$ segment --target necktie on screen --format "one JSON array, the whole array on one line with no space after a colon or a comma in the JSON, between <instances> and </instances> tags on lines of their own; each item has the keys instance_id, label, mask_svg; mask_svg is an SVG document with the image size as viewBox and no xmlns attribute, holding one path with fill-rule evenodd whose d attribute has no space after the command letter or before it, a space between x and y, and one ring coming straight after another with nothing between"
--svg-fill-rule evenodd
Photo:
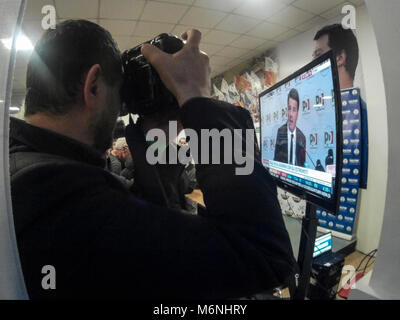
<instances>
[{"instance_id":1,"label":"necktie on screen","mask_svg":"<svg viewBox=\"0 0 400 320\"><path fill-rule=\"evenodd\" d=\"M291 134L291 138L290 151L290 160L289 164L292 164L293 160L293 142L294 134Z\"/></svg>"}]
</instances>

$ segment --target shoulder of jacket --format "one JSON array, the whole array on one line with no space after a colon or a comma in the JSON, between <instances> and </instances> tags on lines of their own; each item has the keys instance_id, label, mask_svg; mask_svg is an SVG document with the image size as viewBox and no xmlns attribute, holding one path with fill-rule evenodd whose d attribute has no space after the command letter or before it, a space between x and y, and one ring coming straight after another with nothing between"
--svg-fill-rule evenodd
<instances>
[{"instance_id":1,"label":"shoulder of jacket","mask_svg":"<svg viewBox=\"0 0 400 320\"><path fill-rule=\"evenodd\" d=\"M285 124L281 126L278 130L279 131L287 131L287 124Z\"/></svg>"},{"instance_id":2,"label":"shoulder of jacket","mask_svg":"<svg viewBox=\"0 0 400 320\"><path fill-rule=\"evenodd\" d=\"M83 180L83 174L87 177L91 177L95 182L99 181L106 182L112 175L102 168L56 155L34 152L24 152L20 153L15 153L10 155L10 169L11 183L28 176L46 179L53 178L53 179L72 180L76 178Z\"/></svg>"},{"instance_id":3,"label":"shoulder of jacket","mask_svg":"<svg viewBox=\"0 0 400 320\"><path fill-rule=\"evenodd\" d=\"M298 128L297 127L299 134L299 136L303 139L305 140L305 136L302 131Z\"/></svg>"}]
</instances>

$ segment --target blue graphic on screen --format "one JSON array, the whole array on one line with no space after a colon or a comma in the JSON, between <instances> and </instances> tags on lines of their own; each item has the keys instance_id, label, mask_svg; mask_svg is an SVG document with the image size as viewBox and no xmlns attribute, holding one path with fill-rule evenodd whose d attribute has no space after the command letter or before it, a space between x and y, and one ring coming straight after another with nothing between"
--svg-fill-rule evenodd
<instances>
[{"instance_id":1,"label":"blue graphic on screen","mask_svg":"<svg viewBox=\"0 0 400 320\"><path fill-rule=\"evenodd\" d=\"M336 175L336 121L333 77L330 59L324 62L266 94L260 97L261 134L261 147L263 164L270 172L275 177L308 190L328 199L332 198L334 191L334 179Z\"/></svg>"}]
</instances>

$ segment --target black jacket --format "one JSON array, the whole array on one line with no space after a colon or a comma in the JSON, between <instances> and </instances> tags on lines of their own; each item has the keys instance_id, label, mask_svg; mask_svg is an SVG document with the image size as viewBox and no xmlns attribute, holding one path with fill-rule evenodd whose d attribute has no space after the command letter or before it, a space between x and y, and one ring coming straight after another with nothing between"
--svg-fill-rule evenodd
<instances>
[{"instance_id":1,"label":"black jacket","mask_svg":"<svg viewBox=\"0 0 400 320\"><path fill-rule=\"evenodd\" d=\"M275 152L274 157L274 161L277 161L285 163L289 163L288 157L288 141L287 132L288 128L287 127L287 123L279 128L276 139ZM300 129L296 127L296 148L295 152L296 158L295 160L296 166L304 167L306 160L306 139L304 135Z\"/></svg>"},{"instance_id":2,"label":"black jacket","mask_svg":"<svg viewBox=\"0 0 400 320\"><path fill-rule=\"evenodd\" d=\"M132 196L122 184L105 170L104 158L93 149L74 140L28 124L16 119L11 119L10 162L13 211L19 252L25 281L30 299L121 297L139 299L213 299L242 297L281 285L293 270L294 262L290 241L285 227L276 195L276 188L270 177L257 158L253 174L247 176L235 176L235 165L196 165L197 175L207 208L207 216L196 216L156 206ZM195 98L186 103L181 110L181 118L184 125L198 132L202 129L244 128L253 127L248 111L226 103L204 98ZM43 290L41 284L44 275L40 272L46 264L56 268L56 290Z\"/></svg>"},{"instance_id":3,"label":"black jacket","mask_svg":"<svg viewBox=\"0 0 400 320\"><path fill-rule=\"evenodd\" d=\"M120 175L122 170L122 166L121 162L117 157L110 153L106 159L106 167L109 171L118 175Z\"/></svg>"},{"instance_id":4,"label":"black jacket","mask_svg":"<svg viewBox=\"0 0 400 320\"><path fill-rule=\"evenodd\" d=\"M133 162L132 157L130 157L126 159L124 164L124 168L121 170L120 175L127 179L133 179L134 177L134 166Z\"/></svg>"}]
</instances>

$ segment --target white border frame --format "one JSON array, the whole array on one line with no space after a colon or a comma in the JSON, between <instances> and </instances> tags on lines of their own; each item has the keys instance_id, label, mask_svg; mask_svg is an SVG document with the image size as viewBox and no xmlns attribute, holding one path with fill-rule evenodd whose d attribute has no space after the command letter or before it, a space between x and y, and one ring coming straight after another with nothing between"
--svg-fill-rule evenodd
<instances>
[{"instance_id":1,"label":"white border frame","mask_svg":"<svg viewBox=\"0 0 400 320\"><path fill-rule=\"evenodd\" d=\"M0 100L4 100L0 104L0 124L1 125L0 132L2 136L0 138L0 181L5 183L0 183L0 300L28 299L28 295L26 290L17 247L12 210L10 186L9 163L9 108L11 100L12 84L13 74L16 56L16 41L15 32L21 23L25 7L25 0L0 0L0 38L13 38L13 42L12 49L9 51L0 44Z\"/></svg>"}]
</instances>

